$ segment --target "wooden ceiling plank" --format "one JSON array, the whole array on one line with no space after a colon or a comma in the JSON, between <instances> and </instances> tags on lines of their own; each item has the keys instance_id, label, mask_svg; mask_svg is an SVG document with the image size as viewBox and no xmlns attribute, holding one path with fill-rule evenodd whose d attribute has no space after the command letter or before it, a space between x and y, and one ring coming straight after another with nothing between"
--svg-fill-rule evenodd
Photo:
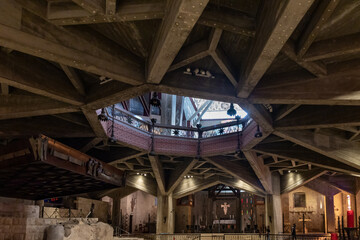
<instances>
[{"instance_id":1,"label":"wooden ceiling plank","mask_svg":"<svg viewBox=\"0 0 360 240\"><path fill-rule=\"evenodd\" d=\"M291 114L284 118L275 122L273 127L278 130L298 130L303 129L326 128L340 128L344 131L344 127L348 131L354 132L356 130L351 126L360 126L360 113L359 111L360 107L356 106L301 106L295 111Z\"/></svg>"},{"instance_id":2,"label":"wooden ceiling plank","mask_svg":"<svg viewBox=\"0 0 360 240\"><path fill-rule=\"evenodd\" d=\"M102 141L102 138L96 138L98 137L94 138L91 140L84 146L80 149L80 151L85 153L87 152L95 146Z\"/></svg>"},{"instance_id":3,"label":"wooden ceiling plank","mask_svg":"<svg viewBox=\"0 0 360 240\"><path fill-rule=\"evenodd\" d=\"M158 19L162 19L164 15L164 3L161 1L149 1L142 3L127 1L126 3L120 2L116 13L112 15L107 15L101 14L82 16L66 17L57 19L53 19L49 21L56 25L83 25L105 23L136 21L145 20Z\"/></svg>"},{"instance_id":4,"label":"wooden ceiling plank","mask_svg":"<svg viewBox=\"0 0 360 240\"><path fill-rule=\"evenodd\" d=\"M0 24L0 43L1 45L27 54L42 58L86 71L111 78L131 84L135 85L143 83L144 80L141 69L136 69L137 67L133 64L128 63L123 60L117 59L105 59L93 56L90 52L85 52L59 44L31 34ZM92 49L89 44L89 49Z\"/></svg>"},{"instance_id":5,"label":"wooden ceiling plank","mask_svg":"<svg viewBox=\"0 0 360 240\"><path fill-rule=\"evenodd\" d=\"M165 74L178 53L207 4L209 0L196 0L190 3L189 1L183 0L176 0L168 3L168 8L159 30L150 54L147 78L147 81L151 83L160 83L160 82Z\"/></svg>"},{"instance_id":6,"label":"wooden ceiling plank","mask_svg":"<svg viewBox=\"0 0 360 240\"><path fill-rule=\"evenodd\" d=\"M305 61L298 57L295 52L295 48L293 42L289 41L283 46L282 51L288 58L297 63L297 64L305 69L317 77L323 77L327 75L327 70L326 65L320 62L313 62Z\"/></svg>"},{"instance_id":7,"label":"wooden ceiling plank","mask_svg":"<svg viewBox=\"0 0 360 240\"><path fill-rule=\"evenodd\" d=\"M44 62L38 61L37 59L27 56L0 55L0 83L21 89L29 92L47 97L59 101L78 106L84 104L84 100L72 87L64 75L64 76L55 68ZM51 81L48 80L48 76L52 76ZM38 74L30 74L35 72Z\"/></svg>"},{"instance_id":8,"label":"wooden ceiling plank","mask_svg":"<svg viewBox=\"0 0 360 240\"><path fill-rule=\"evenodd\" d=\"M86 127L90 127L89 126L87 119L86 119L83 114L75 114L67 113L63 113L61 114L55 114L51 116L53 116L63 120L68 121L75 124Z\"/></svg>"},{"instance_id":9,"label":"wooden ceiling plank","mask_svg":"<svg viewBox=\"0 0 360 240\"><path fill-rule=\"evenodd\" d=\"M328 157L353 167L360 170L360 160L358 156L360 155L360 143L352 142L348 140L333 136L317 133L313 133L307 130L302 130L300 131L275 131L274 134L306 148Z\"/></svg>"},{"instance_id":10,"label":"wooden ceiling plank","mask_svg":"<svg viewBox=\"0 0 360 240\"><path fill-rule=\"evenodd\" d=\"M145 154L147 153L143 152L140 152L138 153L132 154L128 156L124 157L120 159L115 160L110 163L111 165L115 165L119 163L123 163L127 161L128 160L135 158L136 158L136 159Z\"/></svg>"},{"instance_id":11,"label":"wooden ceiling plank","mask_svg":"<svg viewBox=\"0 0 360 240\"><path fill-rule=\"evenodd\" d=\"M96 85L94 88L89 90L87 96L87 102L86 107L96 110L102 108L136 97L152 91L149 85L145 84L137 86L125 86L115 81L100 85Z\"/></svg>"},{"instance_id":12,"label":"wooden ceiling plank","mask_svg":"<svg viewBox=\"0 0 360 240\"><path fill-rule=\"evenodd\" d=\"M203 41L197 42L193 44L182 49L176 57L173 64L172 64L168 70L168 71L172 71L180 68L190 64L204 58L210 54L208 50L208 48L207 41Z\"/></svg>"},{"instance_id":13,"label":"wooden ceiling plank","mask_svg":"<svg viewBox=\"0 0 360 240\"><path fill-rule=\"evenodd\" d=\"M244 66L238 85L238 97L247 98L270 66L273 61L289 38L314 1L315 0L286 1L288 2L276 0L272 1L264 1L263 11L260 16L261 16L256 35L253 45L249 52L246 66Z\"/></svg>"},{"instance_id":14,"label":"wooden ceiling plank","mask_svg":"<svg viewBox=\"0 0 360 240\"><path fill-rule=\"evenodd\" d=\"M1 94L4 95L8 95L9 93L9 85L4 83L0 83L1 90Z\"/></svg>"},{"instance_id":15,"label":"wooden ceiling plank","mask_svg":"<svg viewBox=\"0 0 360 240\"><path fill-rule=\"evenodd\" d=\"M104 13L104 7L103 5L104 1L102 0L71 0L75 3L89 12L89 13L94 14L101 13L99 14Z\"/></svg>"},{"instance_id":16,"label":"wooden ceiling plank","mask_svg":"<svg viewBox=\"0 0 360 240\"><path fill-rule=\"evenodd\" d=\"M255 37L255 19L252 18L245 14L237 13L239 14L230 14L225 11L217 11L213 9L205 9L203 13L198 20L198 24L210 27L214 27L237 34L249 37Z\"/></svg>"},{"instance_id":17,"label":"wooden ceiling plank","mask_svg":"<svg viewBox=\"0 0 360 240\"><path fill-rule=\"evenodd\" d=\"M300 58L303 57L311 45L315 40L322 27L327 21L331 16L340 1L341 0L322 0L324 1L320 1L320 3L303 33L302 33L298 42L298 54L297 54Z\"/></svg>"},{"instance_id":18,"label":"wooden ceiling plank","mask_svg":"<svg viewBox=\"0 0 360 240\"><path fill-rule=\"evenodd\" d=\"M213 52L214 51L217 49L219 42L223 32L223 30L219 28L213 28L210 35L209 40L209 45L208 47L209 51Z\"/></svg>"},{"instance_id":19,"label":"wooden ceiling plank","mask_svg":"<svg viewBox=\"0 0 360 240\"><path fill-rule=\"evenodd\" d=\"M300 105L301 104L294 104L292 105L287 105L281 108L276 112L275 121L277 121L285 117L292 112L297 109Z\"/></svg>"},{"instance_id":20,"label":"wooden ceiling plank","mask_svg":"<svg viewBox=\"0 0 360 240\"><path fill-rule=\"evenodd\" d=\"M63 113L76 112L80 110L78 107L74 106L64 103L60 102L44 97L36 95L16 95L13 94L9 95L0 95L0 120L8 119L21 118L37 116L56 114Z\"/></svg>"},{"instance_id":21,"label":"wooden ceiling plank","mask_svg":"<svg viewBox=\"0 0 360 240\"><path fill-rule=\"evenodd\" d=\"M149 177L142 176L138 175L130 175L126 177L126 185L130 187L132 187L150 194L154 196L157 196L157 187L156 183L153 178Z\"/></svg>"},{"instance_id":22,"label":"wooden ceiling plank","mask_svg":"<svg viewBox=\"0 0 360 240\"><path fill-rule=\"evenodd\" d=\"M272 187L272 183L271 172L270 172L268 167L264 165L263 161L259 158L255 152L251 151L244 151L244 154L246 158L250 164L253 169L255 173L259 179L265 190L268 194L272 194L273 190Z\"/></svg>"},{"instance_id":23,"label":"wooden ceiling plank","mask_svg":"<svg viewBox=\"0 0 360 240\"><path fill-rule=\"evenodd\" d=\"M94 132L97 137L102 139L105 142L103 143L107 143L108 137L102 125L98 119L98 115L97 115L96 111L89 109L85 107L82 107L82 111L84 114Z\"/></svg>"},{"instance_id":24,"label":"wooden ceiling plank","mask_svg":"<svg viewBox=\"0 0 360 240\"><path fill-rule=\"evenodd\" d=\"M325 40L321 40L314 43L311 46L303 57L304 61L315 61L332 58L338 57L344 55L354 55L360 53L360 33L355 33L357 34L353 34Z\"/></svg>"},{"instance_id":25,"label":"wooden ceiling plank","mask_svg":"<svg viewBox=\"0 0 360 240\"><path fill-rule=\"evenodd\" d=\"M318 105L360 105L360 96L357 94L360 89L360 83L354 81L354 78L358 78L360 74L358 70L360 64L350 65L351 67L345 71L339 70L334 66L330 73L325 77L315 78L309 73L303 71L299 71L270 75L264 77L261 82L252 93L248 100L250 103L261 104L295 104Z\"/></svg>"},{"instance_id":26,"label":"wooden ceiling plank","mask_svg":"<svg viewBox=\"0 0 360 240\"><path fill-rule=\"evenodd\" d=\"M73 68L67 66L62 64L60 64L61 67L71 82L75 88L81 95L85 96L86 94L84 86L81 80Z\"/></svg>"},{"instance_id":27,"label":"wooden ceiling plank","mask_svg":"<svg viewBox=\"0 0 360 240\"><path fill-rule=\"evenodd\" d=\"M286 193L294 190L318 178L326 173L327 173L327 171L316 169L318 170L313 170L304 172L292 173L288 173L281 176L281 193Z\"/></svg>"},{"instance_id":28,"label":"wooden ceiling plank","mask_svg":"<svg viewBox=\"0 0 360 240\"><path fill-rule=\"evenodd\" d=\"M243 190L247 192L253 193L259 196L264 196L266 195L262 192L257 190L257 189L250 185L240 180L233 178L229 178L228 175L224 175L226 176L220 176L219 179L222 184L241 190Z\"/></svg>"},{"instance_id":29,"label":"wooden ceiling plank","mask_svg":"<svg viewBox=\"0 0 360 240\"><path fill-rule=\"evenodd\" d=\"M173 193L173 197L177 199L203 190L216 185L220 183L219 178L216 176L212 176L210 177L205 179L195 178L183 179Z\"/></svg>"},{"instance_id":30,"label":"wooden ceiling plank","mask_svg":"<svg viewBox=\"0 0 360 240\"><path fill-rule=\"evenodd\" d=\"M108 15L114 15L116 12L116 0L106 0L106 5L105 14Z\"/></svg>"},{"instance_id":31,"label":"wooden ceiling plank","mask_svg":"<svg viewBox=\"0 0 360 240\"><path fill-rule=\"evenodd\" d=\"M232 66L230 61L223 50L222 50L220 46L218 46L218 48L214 51L210 52L212 57L219 67L227 77L234 87L236 87L238 83L237 82L233 67Z\"/></svg>"},{"instance_id":32,"label":"wooden ceiling plank","mask_svg":"<svg viewBox=\"0 0 360 240\"><path fill-rule=\"evenodd\" d=\"M272 154L281 158L285 158L290 160L294 160L298 162L305 163L310 163L314 166L320 167L321 168L343 173L350 174L359 174L359 172L354 168L350 166L343 164L339 164L337 161L312 151L299 147L291 147L290 149L288 145L280 144L272 144L267 146L262 145L256 146L253 150L259 153Z\"/></svg>"},{"instance_id":33,"label":"wooden ceiling plank","mask_svg":"<svg viewBox=\"0 0 360 240\"><path fill-rule=\"evenodd\" d=\"M257 177L257 176L253 175L246 170L247 169L238 164L234 162L230 162L220 158L216 157L208 157L204 159L218 168L234 177L243 181L251 186L255 189L259 191L264 193L265 191L262 186Z\"/></svg>"},{"instance_id":34,"label":"wooden ceiling plank","mask_svg":"<svg viewBox=\"0 0 360 240\"><path fill-rule=\"evenodd\" d=\"M188 174L198 161L198 159L194 158L190 159L187 159L183 161L180 165L175 168L171 174L168 181L167 190L167 194L171 194L180 183L184 178L184 176Z\"/></svg>"}]
</instances>

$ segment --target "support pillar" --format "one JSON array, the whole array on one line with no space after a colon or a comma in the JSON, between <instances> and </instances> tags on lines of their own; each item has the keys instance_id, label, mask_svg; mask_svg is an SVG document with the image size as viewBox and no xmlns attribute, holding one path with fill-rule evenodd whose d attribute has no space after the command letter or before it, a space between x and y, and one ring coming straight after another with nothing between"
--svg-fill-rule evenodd
<instances>
[{"instance_id":1,"label":"support pillar","mask_svg":"<svg viewBox=\"0 0 360 240\"><path fill-rule=\"evenodd\" d=\"M360 178L358 177L356 177L355 184L356 191L355 192L355 212L356 220L355 222L357 223L360 216ZM357 226L355 227L359 227L359 223L355 225Z\"/></svg>"},{"instance_id":2,"label":"support pillar","mask_svg":"<svg viewBox=\"0 0 360 240\"><path fill-rule=\"evenodd\" d=\"M334 200L333 195L327 195L325 196L326 200L326 213L327 229L327 233L335 233L335 228L336 224L334 206Z\"/></svg>"},{"instance_id":3,"label":"support pillar","mask_svg":"<svg viewBox=\"0 0 360 240\"><path fill-rule=\"evenodd\" d=\"M113 198L112 218L112 225L120 227L121 225L121 199L119 195L115 195Z\"/></svg>"},{"instance_id":4,"label":"support pillar","mask_svg":"<svg viewBox=\"0 0 360 240\"><path fill-rule=\"evenodd\" d=\"M171 193L167 195L162 195L158 189L157 200L157 214L156 233L159 234L164 234L162 233L172 234L174 233L175 225L175 208L173 194Z\"/></svg>"},{"instance_id":5,"label":"support pillar","mask_svg":"<svg viewBox=\"0 0 360 240\"><path fill-rule=\"evenodd\" d=\"M282 232L283 231L282 220L282 211L280 189L280 177L278 173L273 173L272 176L272 184L273 194L271 195L267 195L265 198L265 224L270 227L270 232L273 234L277 234Z\"/></svg>"}]
</instances>

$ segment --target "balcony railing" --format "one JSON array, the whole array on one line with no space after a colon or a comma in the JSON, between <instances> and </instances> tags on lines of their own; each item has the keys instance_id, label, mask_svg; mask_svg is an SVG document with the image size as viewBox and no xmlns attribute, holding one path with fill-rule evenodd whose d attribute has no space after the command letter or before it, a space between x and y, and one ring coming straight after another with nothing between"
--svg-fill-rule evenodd
<instances>
[{"instance_id":1,"label":"balcony railing","mask_svg":"<svg viewBox=\"0 0 360 240\"><path fill-rule=\"evenodd\" d=\"M152 133L152 132L156 135L160 135L176 137L191 138L206 138L224 135L233 133L242 132L245 127L248 126L252 119L248 117L242 119L229 122L207 127L199 127L199 128L179 126L167 125L153 123L150 121L145 120L125 110L117 108L108 107L106 110L107 117L112 121L114 116L114 121L129 125L143 131Z\"/></svg>"}]
</instances>

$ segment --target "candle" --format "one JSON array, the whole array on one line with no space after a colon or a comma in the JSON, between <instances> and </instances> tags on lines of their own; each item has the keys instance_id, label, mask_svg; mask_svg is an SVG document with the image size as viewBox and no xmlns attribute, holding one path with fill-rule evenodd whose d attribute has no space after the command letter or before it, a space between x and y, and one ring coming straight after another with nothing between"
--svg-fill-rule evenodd
<instances>
[{"instance_id":1,"label":"candle","mask_svg":"<svg viewBox=\"0 0 360 240\"><path fill-rule=\"evenodd\" d=\"M348 210L347 213L347 227L350 228L354 228L354 211L352 210Z\"/></svg>"}]
</instances>

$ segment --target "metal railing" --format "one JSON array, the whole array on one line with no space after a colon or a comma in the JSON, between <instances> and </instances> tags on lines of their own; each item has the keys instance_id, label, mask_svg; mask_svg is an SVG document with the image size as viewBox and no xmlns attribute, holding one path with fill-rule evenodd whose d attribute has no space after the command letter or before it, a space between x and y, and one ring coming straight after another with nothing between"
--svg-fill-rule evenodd
<instances>
[{"instance_id":1,"label":"metal railing","mask_svg":"<svg viewBox=\"0 0 360 240\"><path fill-rule=\"evenodd\" d=\"M152 132L152 129L155 135L160 135L176 137L191 138L197 139L198 138L206 138L224 135L243 131L245 127L253 120L248 117L242 119L207 127L199 127L199 128L179 126L167 125L153 123L149 121L143 119L125 110L117 108L112 109L110 106L106 110L107 117L112 120L114 116L114 121L129 125L143 131L148 132Z\"/></svg>"},{"instance_id":2,"label":"metal railing","mask_svg":"<svg viewBox=\"0 0 360 240\"><path fill-rule=\"evenodd\" d=\"M270 235L259 233L210 233L194 234L188 233L190 234L139 234L123 235L119 235L119 237L130 238L142 238L145 240L331 240L330 234L311 234L297 235L296 238L293 237L289 234L268 234Z\"/></svg>"}]
</instances>

